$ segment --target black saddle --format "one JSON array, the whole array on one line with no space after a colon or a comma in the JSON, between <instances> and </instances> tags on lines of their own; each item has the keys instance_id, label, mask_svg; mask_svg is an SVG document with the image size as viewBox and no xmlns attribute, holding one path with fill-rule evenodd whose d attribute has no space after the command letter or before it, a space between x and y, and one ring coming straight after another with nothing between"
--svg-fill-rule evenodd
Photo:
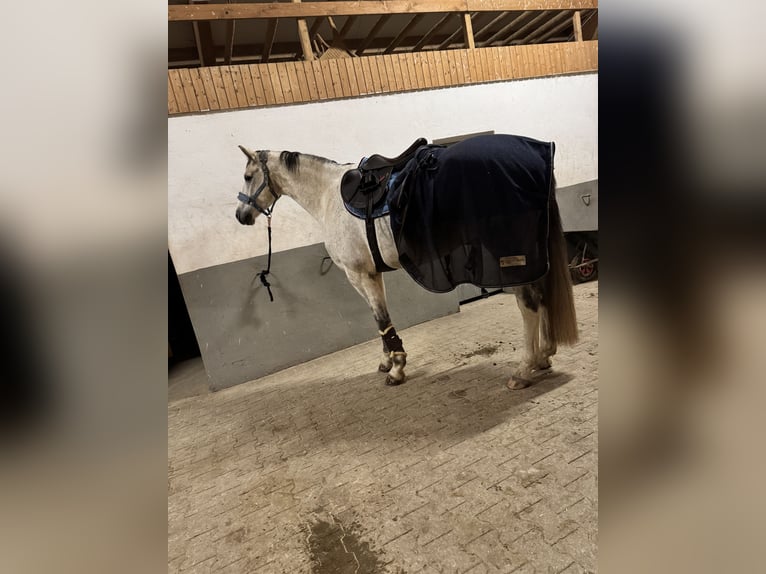
<instances>
[{"instance_id":1,"label":"black saddle","mask_svg":"<svg viewBox=\"0 0 766 574\"><path fill-rule=\"evenodd\" d=\"M419 138L406 150L395 158L387 158L377 153L361 160L358 167L344 173L341 182L341 195L347 211L356 217L365 220L367 239L376 268L378 272L394 270L383 261L378 244L374 223L374 219L389 214L387 198L391 188L396 186L395 182L398 175L421 147L427 145L426 138Z\"/></svg>"},{"instance_id":2,"label":"black saddle","mask_svg":"<svg viewBox=\"0 0 766 574\"><path fill-rule=\"evenodd\" d=\"M395 158L388 158L378 154L362 159L357 168L347 171L343 176L341 183L341 193L344 203L356 217L360 217L360 211L366 212L371 207L370 216L375 208L385 201L389 188L388 184L393 173L402 168L414 155L421 146L427 145L427 139L419 138L406 150Z\"/></svg>"}]
</instances>

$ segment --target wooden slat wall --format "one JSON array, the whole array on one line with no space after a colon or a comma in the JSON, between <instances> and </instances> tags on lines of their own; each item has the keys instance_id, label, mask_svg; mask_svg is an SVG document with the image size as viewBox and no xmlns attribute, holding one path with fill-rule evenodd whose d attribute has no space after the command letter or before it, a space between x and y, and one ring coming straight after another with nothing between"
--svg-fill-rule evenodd
<instances>
[{"instance_id":1,"label":"wooden slat wall","mask_svg":"<svg viewBox=\"0 0 766 574\"><path fill-rule=\"evenodd\" d=\"M194 69L174 69L168 71L168 114L173 115L307 102L491 82L598 71L598 41L580 42L511 46L462 50L419 52L354 58L243 65L220 66Z\"/></svg>"}]
</instances>

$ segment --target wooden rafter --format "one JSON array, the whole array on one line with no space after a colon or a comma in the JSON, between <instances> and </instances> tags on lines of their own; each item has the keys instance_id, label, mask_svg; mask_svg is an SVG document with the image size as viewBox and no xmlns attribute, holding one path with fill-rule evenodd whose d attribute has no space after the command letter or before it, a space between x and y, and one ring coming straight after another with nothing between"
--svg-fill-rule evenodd
<instances>
[{"instance_id":1,"label":"wooden rafter","mask_svg":"<svg viewBox=\"0 0 766 574\"><path fill-rule=\"evenodd\" d=\"M549 30L538 37L534 38L536 43L542 43L559 34L563 31L567 29L571 29L572 24L572 20L569 18L565 18L558 24Z\"/></svg>"},{"instance_id":2,"label":"wooden rafter","mask_svg":"<svg viewBox=\"0 0 766 574\"><path fill-rule=\"evenodd\" d=\"M533 11L570 9L575 10L598 9L598 0L423 0L419 2L413 2L409 0L366 0L362 2L356 1L336 1L299 3L289 2L215 4L201 5L168 5L168 21L199 21L203 20L299 18L330 16L380 15L458 12L496 12L529 10Z\"/></svg>"},{"instance_id":3,"label":"wooden rafter","mask_svg":"<svg viewBox=\"0 0 766 574\"><path fill-rule=\"evenodd\" d=\"M195 42L199 60L202 66L212 66L216 64L215 47L212 34L211 22L203 21L205 22L193 22L193 27ZM192 0L194 2L205 3L209 0Z\"/></svg>"},{"instance_id":4,"label":"wooden rafter","mask_svg":"<svg viewBox=\"0 0 766 574\"><path fill-rule=\"evenodd\" d=\"M502 40L502 44L507 44L524 36L531 30L535 30L538 25L549 16L549 11L544 11L533 18L514 33Z\"/></svg>"},{"instance_id":5,"label":"wooden rafter","mask_svg":"<svg viewBox=\"0 0 766 574\"><path fill-rule=\"evenodd\" d=\"M356 21L357 17L355 16L349 16L346 20L343 27L341 29L338 37L342 41L349 32Z\"/></svg>"},{"instance_id":6,"label":"wooden rafter","mask_svg":"<svg viewBox=\"0 0 766 574\"><path fill-rule=\"evenodd\" d=\"M533 13L526 11L516 15L510 22L509 21L506 25L483 42L481 44L482 47L490 46L493 42L499 39L507 36L512 27L516 25L519 21L524 19Z\"/></svg>"},{"instance_id":7,"label":"wooden rafter","mask_svg":"<svg viewBox=\"0 0 766 574\"><path fill-rule=\"evenodd\" d=\"M298 17L297 22L298 30L298 34L303 54L304 59L308 61L314 60L314 55L307 24L306 19L302 17ZM292 0L293 5L301 5L301 0Z\"/></svg>"},{"instance_id":8,"label":"wooden rafter","mask_svg":"<svg viewBox=\"0 0 766 574\"><path fill-rule=\"evenodd\" d=\"M463 13L463 23L464 41L466 48L471 49L475 49L475 44L471 16L467 13Z\"/></svg>"},{"instance_id":9,"label":"wooden rafter","mask_svg":"<svg viewBox=\"0 0 766 574\"><path fill-rule=\"evenodd\" d=\"M232 60L234 47L234 42L235 26L236 22L232 20L226 22L226 26L224 50L224 65L230 65Z\"/></svg>"},{"instance_id":10,"label":"wooden rafter","mask_svg":"<svg viewBox=\"0 0 766 574\"><path fill-rule=\"evenodd\" d=\"M261 58L261 63L267 63L270 57L275 36L279 20L275 19L269 21L267 25L266 35Z\"/></svg>"},{"instance_id":11,"label":"wooden rafter","mask_svg":"<svg viewBox=\"0 0 766 574\"><path fill-rule=\"evenodd\" d=\"M442 50L447 48L454 43L457 38L462 35L463 31L463 25L461 20L458 24L457 29L453 32L438 46L438 50Z\"/></svg>"},{"instance_id":12,"label":"wooden rafter","mask_svg":"<svg viewBox=\"0 0 766 574\"><path fill-rule=\"evenodd\" d=\"M357 56L361 56L363 53L372 42L375 38L377 34L386 22L390 19L391 15L390 14L386 14L379 17L373 28L365 40L359 48L355 52Z\"/></svg>"},{"instance_id":13,"label":"wooden rafter","mask_svg":"<svg viewBox=\"0 0 766 574\"><path fill-rule=\"evenodd\" d=\"M411 18L409 22L405 27L394 39L385 50L384 53L387 54L391 53L398 47L402 40L406 38L413 28L419 24L421 20L425 17L425 14L416 14Z\"/></svg>"},{"instance_id":14,"label":"wooden rafter","mask_svg":"<svg viewBox=\"0 0 766 574\"><path fill-rule=\"evenodd\" d=\"M581 11L575 11L573 15L573 26L575 41L579 42L583 42L583 37L581 17Z\"/></svg>"},{"instance_id":15,"label":"wooden rafter","mask_svg":"<svg viewBox=\"0 0 766 574\"><path fill-rule=\"evenodd\" d=\"M582 25L582 29L583 35L585 40L593 40L597 39L598 33L598 12L595 10L591 10L585 18Z\"/></svg>"},{"instance_id":16,"label":"wooden rafter","mask_svg":"<svg viewBox=\"0 0 766 574\"><path fill-rule=\"evenodd\" d=\"M492 27L506 19L513 14L509 12L503 12L493 18L489 21L477 28L474 33L475 40L479 40L480 37L490 32Z\"/></svg>"},{"instance_id":17,"label":"wooden rafter","mask_svg":"<svg viewBox=\"0 0 766 574\"><path fill-rule=\"evenodd\" d=\"M536 40L548 31L549 29L554 28L561 22L569 22L573 12L565 10L560 12L551 18L549 20L533 31L525 38L520 43L528 44Z\"/></svg>"},{"instance_id":18,"label":"wooden rafter","mask_svg":"<svg viewBox=\"0 0 766 574\"><path fill-rule=\"evenodd\" d=\"M326 19L326 17L319 17L314 20L309 31L309 36L312 41L316 35L319 29Z\"/></svg>"},{"instance_id":19,"label":"wooden rafter","mask_svg":"<svg viewBox=\"0 0 766 574\"><path fill-rule=\"evenodd\" d=\"M447 13L442 16L434 26L417 42L412 51L421 51L426 44L448 23L449 19L455 16L455 13Z\"/></svg>"}]
</instances>

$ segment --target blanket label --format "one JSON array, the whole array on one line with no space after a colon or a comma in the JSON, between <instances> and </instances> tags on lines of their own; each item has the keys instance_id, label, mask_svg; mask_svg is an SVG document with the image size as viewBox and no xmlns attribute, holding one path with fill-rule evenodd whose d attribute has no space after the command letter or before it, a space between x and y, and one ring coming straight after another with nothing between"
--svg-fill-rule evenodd
<instances>
[{"instance_id":1,"label":"blanket label","mask_svg":"<svg viewBox=\"0 0 766 574\"><path fill-rule=\"evenodd\" d=\"M506 256L500 258L500 268L509 267L522 266L526 266L526 255L517 255L513 256Z\"/></svg>"}]
</instances>

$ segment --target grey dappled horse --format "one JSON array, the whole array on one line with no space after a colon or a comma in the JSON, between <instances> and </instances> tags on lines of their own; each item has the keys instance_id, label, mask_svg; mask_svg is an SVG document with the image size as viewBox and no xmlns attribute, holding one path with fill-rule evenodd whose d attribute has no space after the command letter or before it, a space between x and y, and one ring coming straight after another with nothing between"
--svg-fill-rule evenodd
<instances>
[{"instance_id":1,"label":"grey dappled horse","mask_svg":"<svg viewBox=\"0 0 766 574\"><path fill-rule=\"evenodd\" d=\"M244 175L244 184L235 218L243 225L252 225L259 214L270 216L275 203L282 195L290 197L310 214L323 228L326 249L335 264L344 271L351 284L368 303L371 308L383 341L383 354L378 370L388 373L385 383L395 385L404 382L407 355L389 317L382 274L377 271L367 240L365 221L349 214L344 207L339 189L343 174L356 166L296 152L255 151L239 146L248 159ZM514 291L523 319L525 338L525 353L521 363L509 382L509 388L522 388L551 369L550 357L556 353L558 344L573 344L577 339L577 327L572 291L560 218L555 196L549 203L549 250L550 270L543 278L531 284L515 287ZM374 220L382 259L390 268L401 268L388 215Z\"/></svg>"}]
</instances>

